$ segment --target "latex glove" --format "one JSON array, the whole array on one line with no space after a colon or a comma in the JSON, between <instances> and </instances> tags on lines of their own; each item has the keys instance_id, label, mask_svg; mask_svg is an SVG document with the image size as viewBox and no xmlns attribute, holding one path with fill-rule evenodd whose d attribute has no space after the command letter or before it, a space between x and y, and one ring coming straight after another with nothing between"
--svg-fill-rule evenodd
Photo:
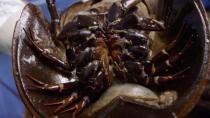
<instances>
[{"instance_id":1,"label":"latex glove","mask_svg":"<svg viewBox=\"0 0 210 118\"><path fill-rule=\"evenodd\" d=\"M11 50L12 40L14 29L17 20L18 20L25 5L25 3L20 0L0 0L0 17L1 15L0 22L0 52L7 53L7 54L11 54Z\"/></svg>"}]
</instances>

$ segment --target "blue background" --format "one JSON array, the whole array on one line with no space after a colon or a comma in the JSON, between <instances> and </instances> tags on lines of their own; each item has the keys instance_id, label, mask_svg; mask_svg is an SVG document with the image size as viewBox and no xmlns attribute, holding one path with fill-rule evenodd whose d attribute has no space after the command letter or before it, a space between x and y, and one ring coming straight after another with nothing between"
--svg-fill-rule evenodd
<instances>
[{"instance_id":1,"label":"blue background","mask_svg":"<svg viewBox=\"0 0 210 118\"><path fill-rule=\"evenodd\" d=\"M12 72L11 57L7 55L3 54L0 53L0 118L21 118L23 117L24 107L18 95L14 81L12 76ZM49 18L49 14L46 9L47 8L43 1L46 1L44 0L25 0L31 2L40 6L41 9L43 10L45 15ZM75 0L57 0L57 4L58 8L65 8L73 2ZM210 9L210 0L203 0L204 5L206 9ZM60 9L59 9L60 11L62 10Z\"/></svg>"}]
</instances>

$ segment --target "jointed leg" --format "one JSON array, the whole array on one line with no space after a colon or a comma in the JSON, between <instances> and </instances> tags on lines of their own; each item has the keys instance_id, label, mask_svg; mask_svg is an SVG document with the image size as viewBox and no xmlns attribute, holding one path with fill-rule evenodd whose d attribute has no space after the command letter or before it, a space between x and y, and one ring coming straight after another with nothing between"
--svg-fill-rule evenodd
<instances>
[{"instance_id":1,"label":"jointed leg","mask_svg":"<svg viewBox=\"0 0 210 118\"><path fill-rule=\"evenodd\" d=\"M53 91L58 92L62 92L66 90L70 90L79 85L79 81L75 79L76 80L72 82L71 80L71 82L56 84L48 84L40 81L33 77L29 75L26 75L28 79L32 80L32 81L36 84L31 87L34 87L29 89L38 90Z\"/></svg>"},{"instance_id":2,"label":"jointed leg","mask_svg":"<svg viewBox=\"0 0 210 118\"><path fill-rule=\"evenodd\" d=\"M83 97L80 101L79 99L79 102L73 105L74 106L68 109L64 110L61 112L59 113L63 113L69 111L73 111L73 113L72 117L75 118L76 116L76 114L77 116L79 112L80 113L86 106L90 104L90 98L87 96Z\"/></svg>"},{"instance_id":3,"label":"jointed leg","mask_svg":"<svg viewBox=\"0 0 210 118\"><path fill-rule=\"evenodd\" d=\"M185 68L185 69L178 72L172 75L168 75L156 76L152 76L148 77L150 76L146 76L143 78L138 78L138 82L142 84L149 85L157 85L173 80L181 79L185 77L184 74L184 73L190 69L190 67L189 67Z\"/></svg>"},{"instance_id":4,"label":"jointed leg","mask_svg":"<svg viewBox=\"0 0 210 118\"><path fill-rule=\"evenodd\" d=\"M29 31L26 31L26 29L22 29L24 30L26 35L28 39L26 41L31 48L32 46L33 50L34 48L37 53L38 51L38 54L44 57L52 62L57 64L59 66L65 69L69 69L69 66L65 58L63 58L65 54L65 53L59 50L60 49L56 49L52 50L56 53L52 53L52 51L47 51L51 49L47 49L47 48L51 48L50 46L46 46L45 48L39 46L38 43L35 42L35 40L41 40L40 42L41 44L42 39L36 39L33 31L29 28Z\"/></svg>"},{"instance_id":5,"label":"jointed leg","mask_svg":"<svg viewBox=\"0 0 210 118\"><path fill-rule=\"evenodd\" d=\"M170 50L174 50L173 49L177 51L177 49L176 49L178 46L177 41L172 42L172 44L167 47L164 51L165 52L160 52L163 54L159 57L153 57L156 58L151 60L154 60L148 63L150 64L146 65L146 72L148 73L149 77L147 77L142 80L144 83L144 80L146 84L157 84L166 82L171 80L175 80L179 78L183 78L184 77L183 73L189 69L191 68L189 67L188 67L182 71L179 72L173 75L159 76L158 75L165 70L172 68L174 68L178 61L181 61L182 58L187 52L194 42L193 43L194 34L189 35L187 34L190 38L188 40L182 48L183 49L178 49L181 51L174 53L176 52L170 52ZM164 53L166 57L164 59L161 57L163 57ZM161 61L160 58L162 58L162 59ZM181 39L183 39L182 37Z\"/></svg>"},{"instance_id":6,"label":"jointed leg","mask_svg":"<svg viewBox=\"0 0 210 118\"><path fill-rule=\"evenodd\" d=\"M192 34L188 37L190 37L183 48L178 52L172 52L172 50L176 50L178 49L175 49L179 47L178 43L184 38L180 37L184 34L180 34L181 32L185 32L182 30L187 29L183 27L180 31L181 31L178 35L178 37L164 49L158 54L156 55L158 56L153 57L146 67L147 72L151 75L157 74L163 70L174 67L174 66L188 50L192 45L193 43L192 38L193 40L194 35Z\"/></svg>"},{"instance_id":7,"label":"jointed leg","mask_svg":"<svg viewBox=\"0 0 210 118\"><path fill-rule=\"evenodd\" d=\"M55 40L56 38L60 32L61 28L60 27L60 18L58 12L56 8L55 3L56 0L46 0L48 8L50 13L51 19L51 28L52 38L53 36Z\"/></svg>"},{"instance_id":8,"label":"jointed leg","mask_svg":"<svg viewBox=\"0 0 210 118\"><path fill-rule=\"evenodd\" d=\"M55 109L54 113L59 114L59 113L63 113L69 111L73 111L73 113L72 117L75 118L78 113L80 113L88 104L89 106L90 100L91 99L87 96L81 97L83 95L79 92L73 92L70 96L60 101L51 103L44 104L45 106L60 105Z\"/></svg>"},{"instance_id":9,"label":"jointed leg","mask_svg":"<svg viewBox=\"0 0 210 118\"><path fill-rule=\"evenodd\" d=\"M57 107L55 111L53 112L57 113L62 112L64 111L61 111L71 104L77 100L81 97L81 93L75 92L73 92L70 96L62 100L57 102L49 103L43 104L46 106L59 105L61 106Z\"/></svg>"},{"instance_id":10,"label":"jointed leg","mask_svg":"<svg viewBox=\"0 0 210 118\"><path fill-rule=\"evenodd\" d=\"M144 81L146 85L154 85L154 84L158 85L162 83L168 82L168 81L180 79L185 77L183 73L185 73L188 69L189 71L190 67L188 67L183 70L178 72L178 73L171 75L161 76L157 76L145 78L142 80Z\"/></svg>"},{"instance_id":11,"label":"jointed leg","mask_svg":"<svg viewBox=\"0 0 210 118\"><path fill-rule=\"evenodd\" d=\"M124 81L128 82L132 82L148 85L156 85L164 83L169 81L174 80L180 79L185 77L184 74L184 73L190 69L190 67L185 68L185 69L178 72L174 74L168 74L160 76L151 76L146 74L144 70L144 66L140 63L138 62L134 62L130 61L132 62L126 62L125 65L126 70L129 70L126 72L127 71L122 72L118 70L115 71L118 73L120 73L116 76L123 79L123 75L123 73L125 77L124 78L128 78L128 79Z\"/></svg>"},{"instance_id":12,"label":"jointed leg","mask_svg":"<svg viewBox=\"0 0 210 118\"><path fill-rule=\"evenodd\" d=\"M189 28L188 30L189 27L185 24L183 24L180 29L177 35L173 40L174 41L170 42L166 48L162 50L157 54L153 57L151 61L154 63L158 63L163 60L164 57L168 57L171 52L175 49L177 48L175 47L179 47L178 44L181 40L182 41L184 35L185 35L190 32L188 32Z\"/></svg>"},{"instance_id":13,"label":"jointed leg","mask_svg":"<svg viewBox=\"0 0 210 118\"><path fill-rule=\"evenodd\" d=\"M171 53L168 58L168 60L167 58L164 62L157 65L155 65L156 70L154 74L157 73L158 73L168 68L173 68L177 62L178 60L179 62L185 53L186 55L187 50L192 46L193 42L194 41L189 40L191 41L188 41L186 45L185 45L183 49L181 49L181 51L173 55Z\"/></svg>"}]
</instances>

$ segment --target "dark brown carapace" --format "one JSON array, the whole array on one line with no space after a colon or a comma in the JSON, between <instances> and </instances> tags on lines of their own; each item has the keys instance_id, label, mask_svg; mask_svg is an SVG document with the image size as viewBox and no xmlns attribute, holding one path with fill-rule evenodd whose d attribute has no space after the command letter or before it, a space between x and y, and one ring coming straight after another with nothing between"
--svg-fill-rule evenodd
<instances>
[{"instance_id":1,"label":"dark brown carapace","mask_svg":"<svg viewBox=\"0 0 210 118\"><path fill-rule=\"evenodd\" d=\"M146 85L154 85L181 78L183 78L183 73L189 69L189 67L185 67L182 71L176 72L173 74L163 74L164 70L171 68L179 61L189 48L193 42L189 39L183 47L176 53L171 53L172 50L176 50L177 44L181 41L177 39L170 42L166 48L161 51L155 56L151 57L151 45L152 41L149 37L150 31L156 31L160 32L165 30L164 23L151 18L139 16L137 13L138 9L136 6L141 0L124 0L112 4L108 11L102 12L95 8L77 13L71 22L67 23L61 30L60 23L60 19L55 6L55 0L46 0L51 16L51 37L53 41L52 44L53 51L49 48L45 48L41 47L38 41L41 40L31 29L24 29L28 38L26 42L40 58L54 64L59 71L63 71L65 73L70 73L71 78L72 78L76 81L58 84L50 84L42 82L28 74L27 76L34 84L35 89L55 92L72 91L72 93L66 98L59 102L44 104L47 105L58 105L58 106L54 113L60 113L68 111L73 111L73 118L91 103L97 100L100 96L114 81L123 82L128 82ZM182 32L186 29L183 25L179 35L183 35ZM59 51L65 54L64 56L59 56Z\"/></svg>"}]
</instances>

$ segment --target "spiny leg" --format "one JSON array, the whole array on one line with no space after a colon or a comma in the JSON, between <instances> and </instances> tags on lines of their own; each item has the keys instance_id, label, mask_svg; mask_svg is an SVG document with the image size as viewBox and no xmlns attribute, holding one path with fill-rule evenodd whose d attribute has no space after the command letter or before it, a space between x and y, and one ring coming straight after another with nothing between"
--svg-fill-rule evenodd
<instances>
[{"instance_id":1,"label":"spiny leg","mask_svg":"<svg viewBox=\"0 0 210 118\"><path fill-rule=\"evenodd\" d=\"M28 39L27 41L26 39L27 44L33 48L33 50L34 48L37 53L38 51L38 54L49 60L51 61L49 62L52 62L65 69L69 69L69 66L66 60L67 59L62 59L62 55L61 57L58 56L62 54L56 55L55 56L56 52L55 54L53 53L51 52L53 51L48 51L47 46L45 49L39 46L35 41L36 40L42 40L40 39L36 39L34 33L31 29L30 26L28 30L30 31L26 31L26 29L22 29L24 30L26 35ZM57 49L57 53L60 52L59 49Z\"/></svg>"},{"instance_id":2,"label":"spiny leg","mask_svg":"<svg viewBox=\"0 0 210 118\"><path fill-rule=\"evenodd\" d=\"M173 80L181 79L185 77L184 73L190 69L190 67L185 68L184 70L182 70L175 74L166 76L158 76L147 78L146 82L147 86L149 83L149 85L154 84L159 85L159 84L167 82Z\"/></svg>"},{"instance_id":3,"label":"spiny leg","mask_svg":"<svg viewBox=\"0 0 210 118\"><path fill-rule=\"evenodd\" d=\"M60 25L60 18L58 12L56 8L55 1L57 0L46 0L48 8L50 13L51 19L51 32L53 36L52 35L52 39L54 36L54 41L56 39L61 30Z\"/></svg>"},{"instance_id":4,"label":"spiny leg","mask_svg":"<svg viewBox=\"0 0 210 118\"><path fill-rule=\"evenodd\" d=\"M155 72L152 74L156 74L168 68L173 68L177 62L178 60L179 62L185 53L186 55L186 53L191 46L192 46L193 42L191 39L187 42L187 43L181 50L180 52L176 53L173 55L174 54L169 54L169 57L163 62L159 64L153 66L155 66Z\"/></svg>"},{"instance_id":5,"label":"spiny leg","mask_svg":"<svg viewBox=\"0 0 210 118\"><path fill-rule=\"evenodd\" d=\"M77 92L73 92L70 96L62 100L57 102L47 103L43 104L46 106L59 105L55 110L54 113L59 113L64 111L64 109L76 101L81 97L81 93Z\"/></svg>"},{"instance_id":6,"label":"spiny leg","mask_svg":"<svg viewBox=\"0 0 210 118\"><path fill-rule=\"evenodd\" d=\"M90 97L87 96L83 97L80 101L79 99L79 103L78 101L77 103L73 105L74 106L68 109L64 110L61 112L59 113L63 113L69 111L73 111L73 113L72 117L75 118L76 118L76 117L86 106L90 104Z\"/></svg>"},{"instance_id":7,"label":"spiny leg","mask_svg":"<svg viewBox=\"0 0 210 118\"><path fill-rule=\"evenodd\" d=\"M168 58L161 63L152 64L152 67L149 72L147 69L147 74L148 72L150 77L151 75L151 77L144 78L147 85L148 84L160 84L171 80L175 80L180 78L184 78L184 77L183 73L190 69L190 67L185 68L184 70L177 73L173 75L163 76L154 76L160 74L160 72L164 71L165 70L170 68L174 68L177 62L180 61L184 54L186 54L186 53L190 47L191 47L194 42L192 40L194 36L194 34L192 34L189 39L184 46L179 52L175 53L176 54L170 53L168 54Z\"/></svg>"},{"instance_id":8,"label":"spiny leg","mask_svg":"<svg viewBox=\"0 0 210 118\"><path fill-rule=\"evenodd\" d=\"M28 74L26 75L28 79L29 79L35 83L35 85L31 86L34 88L30 88L28 89L35 90L42 90L49 91L62 92L66 90L70 90L78 86L79 85L79 81L77 79L73 79L75 80L70 82L65 83L55 84L48 84L41 81L40 81L34 77Z\"/></svg>"},{"instance_id":9,"label":"spiny leg","mask_svg":"<svg viewBox=\"0 0 210 118\"><path fill-rule=\"evenodd\" d=\"M97 72L96 73L96 69L98 67L94 67L95 69L94 69L95 71L93 73L92 71L86 72L88 71L86 67L85 71L87 71L84 73L88 73L92 74L90 75L86 78L86 82L82 84L85 86L85 90L83 91L77 91L73 92L70 96L60 101L56 102L48 103L44 105L48 106L55 105L59 105L54 112L57 114L62 113L69 111L73 111L73 117L74 117L85 108L89 104L91 100L95 99L95 97L99 96L102 91L104 91L105 87L104 83L106 78L105 79L104 72L101 70ZM90 67L88 68L91 70L92 70ZM92 95L90 98L89 95Z\"/></svg>"},{"instance_id":10,"label":"spiny leg","mask_svg":"<svg viewBox=\"0 0 210 118\"><path fill-rule=\"evenodd\" d=\"M174 80L180 79L185 77L184 74L184 73L190 69L190 67L189 67L185 68L185 69L178 72L172 75L160 76L148 77L143 79L143 81L144 81L146 85L158 85L169 81Z\"/></svg>"},{"instance_id":11,"label":"spiny leg","mask_svg":"<svg viewBox=\"0 0 210 118\"><path fill-rule=\"evenodd\" d=\"M174 53L170 52L172 49L176 49L175 45L177 45L175 40L175 42L174 42L165 49L163 50L165 51L161 51L162 55L160 53L159 60L156 56L154 57L155 59L152 58L151 61L149 61L146 65L145 63L146 67L147 74L148 72L149 74L150 75L156 75L160 72L166 69L173 68L177 62L178 61L179 61L192 45L194 42L191 40L194 38L194 34L191 34L190 37L182 49L178 52ZM163 58L163 56L166 56L166 58Z\"/></svg>"},{"instance_id":12,"label":"spiny leg","mask_svg":"<svg viewBox=\"0 0 210 118\"><path fill-rule=\"evenodd\" d=\"M91 62L86 66L85 66L83 71L79 72L81 76L81 80L79 84L81 85L81 84L85 86L82 86L86 88L85 89L84 91L77 90L79 91L74 91L70 96L60 101L49 103L44 104L45 106L60 105L55 109L54 113L57 114L69 111L73 111L73 116L71 117L75 117L88 105L89 105L91 99L90 98L88 95L92 94L95 96L97 96L105 89L104 84L105 79L104 72L101 71L103 70L98 69L99 63L99 62L100 61L96 60L92 62ZM57 91L61 92L65 90L71 90L71 87L76 87L74 86L70 86L69 88L70 82L65 84L69 84L68 86L64 84L60 85L56 84L47 84L40 81L29 75L27 75L29 79L30 79L38 85L34 86L38 89L40 89L50 91ZM98 94L93 94L95 93L100 93ZM56 88L54 89L50 89L52 88ZM90 89L91 87L91 91L89 91ZM52 87L51 88L47 88L50 87ZM92 95L91 98L93 97Z\"/></svg>"},{"instance_id":13,"label":"spiny leg","mask_svg":"<svg viewBox=\"0 0 210 118\"><path fill-rule=\"evenodd\" d=\"M168 43L167 47L166 48L161 50L161 51L152 58L151 62L155 63L159 63L161 61L165 58L169 56L169 52L170 53L175 49L176 49L177 46L178 48L178 44L181 40L182 41L184 35L188 34L189 33L189 29L188 29L189 27L185 24L183 24L180 29L177 35L173 40L172 42Z\"/></svg>"},{"instance_id":14,"label":"spiny leg","mask_svg":"<svg viewBox=\"0 0 210 118\"><path fill-rule=\"evenodd\" d=\"M123 74L125 75L125 78L130 78L125 81L126 82L131 82L143 84L148 85L158 85L164 83L168 81L180 79L185 77L184 74L184 73L190 69L190 67L185 68L185 69L180 71L176 73L171 75L155 76L150 76L145 73L143 64L142 64L138 62L132 61L128 61L125 63L125 67L127 71L123 72L120 73ZM116 76L119 77L121 76ZM121 72L117 72L119 73Z\"/></svg>"},{"instance_id":15,"label":"spiny leg","mask_svg":"<svg viewBox=\"0 0 210 118\"><path fill-rule=\"evenodd\" d=\"M73 92L70 96L60 101L51 103L43 104L46 106L59 105L54 111L55 114L63 113L69 111L73 111L72 117L75 118L78 114L79 113L88 105L89 105L91 99L89 99L91 98L87 96L81 97L83 95L79 92Z\"/></svg>"}]
</instances>

